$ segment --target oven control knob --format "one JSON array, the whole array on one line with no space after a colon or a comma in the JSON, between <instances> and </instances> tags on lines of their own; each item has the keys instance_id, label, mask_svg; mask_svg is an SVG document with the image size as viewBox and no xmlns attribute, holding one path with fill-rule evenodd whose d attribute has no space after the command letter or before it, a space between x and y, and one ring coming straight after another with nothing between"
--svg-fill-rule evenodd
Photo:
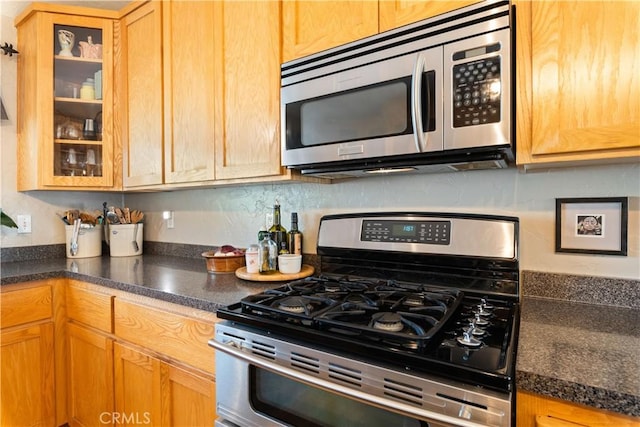
<instances>
[{"instance_id":1,"label":"oven control knob","mask_svg":"<svg viewBox=\"0 0 640 427\"><path fill-rule=\"evenodd\" d=\"M469 325L469 329L472 334L473 335L478 337L486 334L486 330L482 328L477 327L475 323L475 319L474 318Z\"/></svg>"},{"instance_id":2,"label":"oven control knob","mask_svg":"<svg viewBox=\"0 0 640 427\"><path fill-rule=\"evenodd\" d=\"M479 313L475 313L475 318L470 319L471 323L472 321L474 325L479 326L485 326L489 324L489 322L483 318L481 316Z\"/></svg>"},{"instance_id":3,"label":"oven control knob","mask_svg":"<svg viewBox=\"0 0 640 427\"><path fill-rule=\"evenodd\" d=\"M486 298L481 298L481 304L486 310L490 310L494 309L494 306L488 303Z\"/></svg>"},{"instance_id":4,"label":"oven control knob","mask_svg":"<svg viewBox=\"0 0 640 427\"><path fill-rule=\"evenodd\" d=\"M463 332L463 336L457 338L457 342L465 346L472 347L479 347L482 343L482 342L474 337L473 336L472 332L468 329L464 331Z\"/></svg>"},{"instance_id":5,"label":"oven control knob","mask_svg":"<svg viewBox=\"0 0 640 427\"><path fill-rule=\"evenodd\" d=\"M486 307L480 304L480 305L477 306L477 311L476 309L475 313L481 316L485 316L487 317L492 315L492 311Z\"/></svg>"}]
</instances>

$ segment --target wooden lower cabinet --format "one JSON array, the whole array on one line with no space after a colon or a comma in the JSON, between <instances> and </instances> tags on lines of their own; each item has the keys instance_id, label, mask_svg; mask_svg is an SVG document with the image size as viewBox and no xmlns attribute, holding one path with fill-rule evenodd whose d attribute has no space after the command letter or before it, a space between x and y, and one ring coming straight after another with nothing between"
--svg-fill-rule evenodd
<instances>
[{"instance_id":1,"label":"wooden lower cabinet","mask_svg":"<svg viewBox=\"0 0 640 427\"><path fill-rule=\"evenodd\" d=\"M149 425L160 425L161 415L161 381L160 360L139 350L122 343L115 343L114 348L115 381L116 399L116 412L122 416L121 425L137 424L140 420Z\"/></svg>"},{"instance_id":2,"label":"wooden lower cabinet","mask_svg":"<svg viewBox=\"0 0 640 427\"><path fill-rule=\"evenodd\" d=\"M612 426L621 427L640 427L640 418L630 417L569 402L519 390L517 396L517 418L516 423L517 427L608 427Z\"/></svg>"},{"instance_id":3,"label":"wooden lower cabinet","mask_svg":"<svg viewBox=\"0 0 640 427\"><path fill-rule=\"evenodd\" d=\"M57 279L2 287L0 302L0 371L2 375L0 401L0 426L103 426L108 425L199 426L213 426L216 418L214 350L206 344L214 335L216 314L71 279Z\"/></svg>"},{"instance_id":4,"label":"wooden lower cabinet","mask_svg":"<svg viewBox=\"0 0 640 427\"><path fill-rule=\"evenodd\" d=\"M214 314L77 281L69 281L66 294L68 339L67 353L69 424L73 426L104 425L213 426L215 419L215 399L214 352L206 343L214 334Z\"/></svg>"},{"instance_id":5,"label":"wooden lower cabinet","mask_svg":"<svg viewBox=\"0 0 640 427\"><path fill-rule=\"evenodd\" d=\"M157 426L213 426L215 418L215 383L212 377L207 377L160 359L142 349L123 343L116 343L114 347L115 363L116 414L119 418L119 425L147 424Z\"/></svg>"},{"instance_id":6,"label":"wooden lower cabinet","mask_svg":"<svg viewBox=\"0 0 640 427\"><path fill-rule=\"evenodd\" d=\"M56 392L64 392L64 387L56 387L57 372L55 355L56 330L54 310L54 281L39 281L0 287L0 369L1 379L0 394L0 426L24 426L28 425L47 426L56 426L57 405Z\"/></svg>"},{"instance_id":7,"label":"wooden lower cabinet","mask_svg":"<svg viewBox=\"0 0 640 427\"><path fill-rule=\"evenodd\" d=\"M68 370L68 404L69 426L111 425L111 414L114 408L113 371L113 339L104 334L69 322L67 326L68 346L67 354Z\"/></svg>"},{"instance_id":8,"label":"wooden lower cabinet","mask_svg":"<svg viewBox=\"0 0 640 427\"><path fill-rule=\"evenodd\" d=\"M1 398L0 425L5 426L25 426L29 425L46 426L56 426L55 411L54 353L54 323L48 322L9 329L0 331L1 350L0 355L0 371L2 375L0 394Z\"/></svg>"},{"instance_id":9,"label":"wooden lower cabinet","mask_svg":"<svg viewBox=\"0 0 640 427\"><path fill-rule=\"evenodd\" d=\"M215 408L216 397L215 392L216 387L214 379L170 364L164 364L160 367L163 372L162 380L163 386L163 395L167 396L167 407L165 411L162 425L175 426L212 426L216 417Z\"/></svg>"}]
</instances>

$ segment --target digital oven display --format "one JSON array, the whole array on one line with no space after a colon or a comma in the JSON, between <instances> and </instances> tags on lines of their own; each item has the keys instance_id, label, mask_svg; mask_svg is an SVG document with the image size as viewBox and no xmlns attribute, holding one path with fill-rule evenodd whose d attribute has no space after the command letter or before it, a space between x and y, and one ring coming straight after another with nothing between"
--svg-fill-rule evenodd
<instances>
[{"instance_id":1,"label":"digital oven display","mask_svg":"<svg viewBox=\"0 0 640 427\"><path fill-rule=\"evenodd\" d=\"M414 224L393 224L392 229L392 235L399 237L415 237L417 233L417 230Z\"/></svg>"},{"instance_id":2,"label":"digital oven display","mask_svg":"<svg viewBox=\"0 0 640 427\"><path fill-rule=\"evenodd\" d=\"M361 236L361 241L384 242L422 243L429 244L450 245L451 221L423 221L389 220L364 220L362 225Z\"/></svg>"}]
</instances>

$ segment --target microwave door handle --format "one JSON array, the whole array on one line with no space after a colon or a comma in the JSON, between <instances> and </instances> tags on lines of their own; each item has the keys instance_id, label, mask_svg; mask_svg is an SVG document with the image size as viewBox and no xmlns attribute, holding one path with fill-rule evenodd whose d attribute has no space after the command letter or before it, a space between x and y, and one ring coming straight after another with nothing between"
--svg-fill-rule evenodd
<instances>
[{"instance_id":1,"label":"microwave door handle","mask_svg":"<svg viewBox=\"0 0 640 427\"><path fill-rule=\"evenodd\" d=\"M421 90L423 74L426 64L425 56L420 52L417 56L412 76L412 93L411 112L414 129L414 139L417 151L422 152L426 150L428 138L422 131L423 126L422 121L422 114ZM429 88L427 84L427 92ZM430 99L428 95L426 99ZM427 108L429 108L427 102Z\"/></svg>"}]
</instances>

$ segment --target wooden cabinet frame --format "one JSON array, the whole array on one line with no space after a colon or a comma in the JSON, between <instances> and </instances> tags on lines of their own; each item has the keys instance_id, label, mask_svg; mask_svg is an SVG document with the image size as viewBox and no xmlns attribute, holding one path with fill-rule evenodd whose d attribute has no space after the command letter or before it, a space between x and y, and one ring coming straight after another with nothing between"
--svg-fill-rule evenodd
<instances>
[{"instance_id":1,"label":"wooden cabinet frame","mask_svg":"<svg viewBox=\"0 0 640 427\"><path fill-rule=\"evenodd\" d=\"M118 168L114 154L116 150L113 135L113 45L115 12L35 3L15 19L21 49L18 58L18 115L17 119L18 151L18 167L17 186L19 191L36 190L115 190L119 188ZM82 67L90 62L100 63L102 72L102 101L74 100L55 92L55 64ZM102 39L102 60L84 60L80 58L56 59L58 41L53 39L55 26L90 28L100 32ZM58 104L63 104L71 110L79 110L77 120L88 118L86 110L90 110L92 118L95 110L101 108L102 124L102 136L100 141L88 140L61 139L56 135L54 118ZM61 171L55 171L54 160L64 161L54 154L63 146L93 147L97 158L101 160L100 176L89 176L92 171L85 170L86 175L66 175ZM83 40L75 40L75 47Z\"/></svg>"},{"instance_id":2,"label":"wooden cabinet frame","mask_svg":"<svg viewBox=\"0 0 640 427\"><path fill-rule=\"evenodd\" d=\"M517 94L516 116L517 130L517 164L525 169L592 164L638 162L640 154L640 79L634 71L640 67L640 55L637 50L639 39L638 32L624 31L625 27L633 26L640 7L637 3L620 1L617 6L607 2L576 2L575 6L565 2L536 2L528 0L515 0L517 20L516 32ZM590 22L585 22L581 29L592 38L587 38L575 33L565 34L576 26L571 17L561 18L561 6L572 10L568 15L587 16ZM617 77L607 74L608 65L613 65L620 69ZM606 17L598 12L599 8L608 12ZM601 101L593 102L594 97Z\"/></svg>"}]
</instances>

